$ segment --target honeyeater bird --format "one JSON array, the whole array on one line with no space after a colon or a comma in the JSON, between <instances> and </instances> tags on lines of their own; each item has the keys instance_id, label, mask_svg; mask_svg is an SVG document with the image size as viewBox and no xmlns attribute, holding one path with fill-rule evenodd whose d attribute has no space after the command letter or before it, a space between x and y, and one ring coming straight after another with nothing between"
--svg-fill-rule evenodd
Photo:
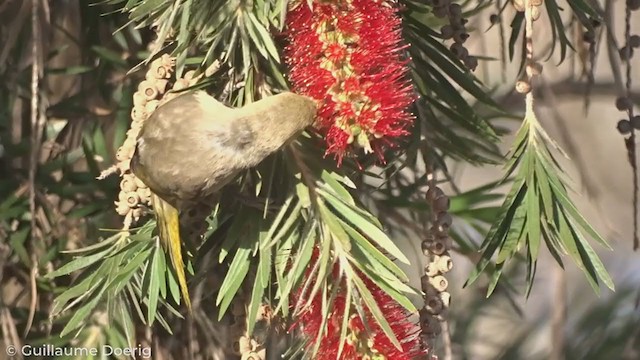
<instances>
[{"instance_id":1,"label":"honeyeater bird","mask_svg":"<svg viewBox=\"0 0 640 360\"><path fill-rule=\"evenodd\" d=\"M169 253L185 303L190 312L191 306L182 257L179 223L179 211L217 192L243 170L255 166L268 156L296 137L302 130L313 123L317 108L316 102L310 98L288 92L268 97L240 108L229 108L203 91L182 94L158 107L144 123L137 139L135 151L131 161L131 168L134 174L149 187L152 193L152 203L156 217L159 236L164 249Z\"/></svg>"}]
</instances>

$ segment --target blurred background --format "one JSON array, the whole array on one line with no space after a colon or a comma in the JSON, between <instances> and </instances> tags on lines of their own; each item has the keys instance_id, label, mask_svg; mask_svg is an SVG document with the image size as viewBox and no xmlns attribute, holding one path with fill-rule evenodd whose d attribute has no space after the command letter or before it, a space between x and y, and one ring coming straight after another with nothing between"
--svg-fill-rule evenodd
<instances>
[{"instance_id":1,"label":"blurred background","mask_svg":"<svg viewBox=\"0 0 640 360\"><path fill-rule=\"evenodd\" d=\"M122 220L111 211L119 180L94 181L96 173L114 163L116 148L123 142L130 120L131 97L142 74L127 75L128 70L144 59L155 36L151 30L128 27L126 14L111 13L113 6L89 6L88 2L68 0L43 1L40 19L42 59L31 58L31 1L1 0L0 5L0 219L0 259L1 301L0 320L4 344L20 341L31 304L29 294L32 275L29 264L33 250L26 240L34 223L48 243L37 251L48 266L61 249L76 249L100 237L102 227L118 228ZM615 100L623 91L626 66L620 62L617 51L624 41L625 0L591 1L603 10L612 28L599 41L595 54L593 86L586 87L582 64L589 55L576 31L577 51L561 64L557 51L550 59L540 59L544 72L535 84L536 112L543 126L571 158L557 157L572 183L572 197L585 217L612 244L613 252L595 247L617 285L615 293L603 287L600 295L594 294L583 275L570 260L565 262L564 272L544 249L533 290L528 300L522 293L523 286L516 277L512 288L500 287L486 300L486 279L462 288L474 265L472 256L454 255L454 270L449 276L452 305L449 317L449 341L439 337L434 344L443 359L640 359L640 312L638 308L640 281L640 253L633 251L633 176L623 138L615 126L624 114L616 109ZM35 119L43 124L40 179L48 184L47 191L37 195L44 208L35 209L34 216L20 216L29 210L24 181L28 176L29 147L33 134L30 130L30 71L35 59L43 75L43 110ZM512 91L520 68L519 59L502 65L501 61L481 61L475 73L506 109L519 115L524 107L523 96ZM505 45L501 45L500 26L489 19L496 9L489 7L471 16L467 27L474 30L468 43L469 53L499 60ZM463 192L501 179L505 170L500 166L474 167L465 163L450 162L449 167L456 187L445 186L445 193ZM536 23L535 48L547 53L553 36L545 13ZM640 55L631 58L632 100L640 104ZM499 120L495 123L511 131L501 139L500 148L504 154L510 149L519 121ZM43 294L43 309L35 314L36 333L47 333L46 305L55 295ZM416 254L415 263L424 262L418 239L403 239L400 244L407 254ZM456 219L455 226L480 243L483 236ZM415 286L419 286L422 267L405 267ZM640 33L640 11L632 14L632 33ZM510 18L513 8L505 9L505 19ZM501 24L508 39L509 23ZM494 189L497 194L509 189L505 186ZM65 152L67 161L55 161Z\"/></svg>"},{"instance_id":2,"label":"blurred background","mask_svg":"<svg viewBox=\"0 0 640 360\"><path fill-rule=\"evenodd\" d=\"M484 289L474 286L461 288L475 265L466 257L456 254L450 288L452 293L452 349L454 359L640 359L640 253L633 251L633 181L624 141L615 124L626 116L615 108L615 100L623 91L625 66L621 66L611 40L603 39L599 44L595 63L594 84L588 97L579 57L572 57L560 64L559 52L546 61L546 51L552 38L548 20L544 15L535 23L534 52L543 64L543 71L536 86L536 113L544 128L569 156L556 155L571 181L571 195L582 214L611 244L613 251L595 247L616 283L616 293L604 288L599 296L594 293L582 273L573 263L565 262L564 272L547 251L541 256L534 287L529 298L501 289L486 302ZM475 73L489 88L495 88L502 105L516 113L522 113L525 98L513 91L513 83L517 80L519 65L518 60L506 65L506 72L499 62L481 62ZM470 53L499 58L500 44L499 27L491 24L488 9L486 15L473 17L470 22L476 30L469 49ZM502 166L473 167L465 163L453 163L450 167L461 192L501 179L504 173ZM612 30L619 48L624 38L625 0L600 2L612 21ZM635 104L640 103L640 55L631 59L632 97ZM513 131L502 138L501 147L504 154L509 150L519 123L501 120L500 124ZM632 33L640 33L640 13L632 15ZM563 343L566 351L552 351ZM607 49L613 47L613 54ZM545 50L545 56L538 55Z\"/></svg>"}]
</instances>

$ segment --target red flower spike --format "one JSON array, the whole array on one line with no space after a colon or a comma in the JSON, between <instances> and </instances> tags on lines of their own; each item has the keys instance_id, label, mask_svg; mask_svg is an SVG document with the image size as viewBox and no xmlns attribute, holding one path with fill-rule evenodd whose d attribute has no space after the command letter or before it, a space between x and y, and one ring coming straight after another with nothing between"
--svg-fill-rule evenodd
<instances>
[{"instance_id":1,"label":"red flower spike","mask_svg":"<svg viewBox=\"0 0 640 360\"><path fill-rule=\"evenodd\" d=\"M320 360L408 360L424 358L426 351L422 349L418 326L410 321L408 312L387 294L366 277L361 277L383 313L393 332L402 345L402 350L398 349L386 335L368 309L365 306L366 327L352 305L350 311L346 339L341 339L341 329L346 303L353 300L347 298L343 288L339 289L331 309L324 334L320 339L319 350L313 359ZM322 306L323 302L322 292L319 292L308 307L297 317L292 328L297 328L303 337L308 341L307 345L309 349L313 348L323 322ZM306 295L298 291L294 296L293 304ZM334 286L343 286L345 282L335 278ZM332 272L333 276L339 277L337 263ZM342 353L337 357L341 342L344 342ZM317 251L313 258L317 259Z\"/></svg>"},{"instance_id":2,"label":"red flower spike","mask_svg":"<svg viewBox=\"0 0 640 360\"><path fill-rule=\"evenodd\" d=\"M401 23L395 2L388 0L316 0L311 9L305 1L294 1L287 17L287 36L290 44L285 49L286 60L290 67L290 77L296 91L323 102L317 125L327 142L327 154L333 154L340 165L345 155L354 153L359 149L376 153L381 161L384 150L395 145L392 139L407 135L414 118L407 110L414 100L413 89L407 78L408 68L402 54L404 48L401 44Z\"/></svg>"}]
</instances>

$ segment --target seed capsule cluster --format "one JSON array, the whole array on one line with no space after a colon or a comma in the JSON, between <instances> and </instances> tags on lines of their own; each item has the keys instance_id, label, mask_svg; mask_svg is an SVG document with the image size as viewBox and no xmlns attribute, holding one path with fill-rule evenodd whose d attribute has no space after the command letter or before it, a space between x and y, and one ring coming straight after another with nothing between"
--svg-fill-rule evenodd
<instances>
[{"instance_id":1,"label":"seed capsule cluster","mask_svg":"<svg viewBox=\"0 0 640 360\"><path fill-rule=\"evenodd\" d=\"M627 63L627 83L625 84L627 89L625 95L617 98L615 104L616 107L619 111L627 113L628 118L620 120L617 124L617 130L623 135L629 135L636 130L640 130L640 115L634 115L634 105L628 95L631 83L630 61L634 54L634 50L640 48L640 35L636 34L631 34L631 27L628 23L625 32L626 44L618 50L621 60ZM626 0L627 12L627 16L630 20L631 13L640 10L640 0Z\"/></svg>"},{"instance_id":2,"label":"seed capsule cluster","mask_svg":"<svg viewBox=\"0 0 640 360\"><path fill-rule=\"evenodd\" d=\"M231 308L231 313L233 317L233 324L229 327L230 335L229 339L232 341L229 348L234 355L239 356L241 360L266 360L266 355L265 336L260 336L259 332L255 331L253 336L248 335L246 326L247 322L246 306L247 302L244 297L234 302ZM263 303L258 311L256 319L256 324L269 321L271 314L271 307Z\"/></svg>"},{"instance_id":3,"label":"seed capsule cluster","mask_svg":"<svg viewBox=\"0 0 640 360\"><path fill-rule=\"evenodd\" d=\"M518 93L527 94L531 92L532 88L532 79L541 74L543 68L541 64L533 60L533 41L529 33L525 40L525 42L527 51L525 71L525 77L515 83L515 89ZM513 0L512 3L515 9L519 12L525 12L525 5L531 5L531 20L536 21L540 16L540 8L543 4L543 0Z\"/></svg>"},{"instance_id":4,"label":"seed capsule cluster","mask_svg":"<svg viewBox=\"0 0 640 360\"><path fill-rule=\"evenodd\" d=\"M114 173L119 173L122 179L120 185L120 192L115 203L117 213L124 217L123 229L128 229L134 222L139 220L144 214L151 202L151 190L131 172L130 163L134 153L138 135L144 122L160 104L178 95L168 90L176 91L192 85L199 79L194 77L194 71L186 73L183 78L179 78L172 82L171 80L175 67L175 59L166 54L152 62L145 76L144 80L139 83L137 91L133 95L133 107L131 113L132 122L130 128L127 132L125 141L116 153L117 164L101 173L100 180Z\"/></svg>"},{"instance_id":5,"label":"seed capsule cluster","mask_svg":"<svg viewBox=\"0 0 640 360\"><path fill-rule=\"evenodd\" d=\"M636 34L625 34L626 42L624 46L619 49L619 54L621 59L626 62L630 61L634 54L634 50L640 48L640 35ZM629 18L631 16L631 12L634 12L640 10L640 0L627 0L626 3ZM630 28L628 31L630 32Z\"/></svg>"},{"instance_id":6,"label":"seed capsule cluster","mask_svg":"<svg viewBox=\"0 0 640 360\"><path fill-rule=\"evenodd\" d=\"M525 6L528 1L532 7L532 20L535 21L540 18L541 12L540 6L541 7L544 1L542 0L512 0L512 4L516 11L521 12L525 12Z\"/></svg>"},{"instance_id":7,"label":"seed capsule cluster","mask_svg":"<svg viewBox=\"0 0 640 360\"><path fill-rule=\"evenodd\" d=\"M422 334L426 342L440 334L442 322L450 303L450 293L446 291L448 287L448 282L445 276L452 268L453 264L449 253L451 248L451 238L447 235L453 219L448 212L449 206L449 199L440 188L432 184L426 194L426 200L430 205L433 215L431 227L421 245L423 253L427 258L428 262L425 268L425 273L421 278L421 286L425 296L425 306L420 311L420 322L422 329Z\"/></svg>"},{"instance_id":8,"label":"seed capsule cluster","mask_svg":"<svg viewBox=\"0 0 640 360\"><path fill-rule=\"evenodd\" d=\"M459 58L471 71L475 70L478 64L477 58L470 55L467 49L464 45L469 36L465 26L468 20L463 17L461 5L450 0L428 0L427 3L433 6L433 14L439 18L448 18L449 23L441 27L441 37L446 40L453 39L453 44L451 44L450 49L455 56Z\"/></svg>"}]
</instances>

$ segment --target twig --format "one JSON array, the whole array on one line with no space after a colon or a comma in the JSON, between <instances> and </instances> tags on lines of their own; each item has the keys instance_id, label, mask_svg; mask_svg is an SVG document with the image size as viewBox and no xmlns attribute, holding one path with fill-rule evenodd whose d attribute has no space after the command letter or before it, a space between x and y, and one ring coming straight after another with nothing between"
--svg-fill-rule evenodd
<instances>
[{"instance_id":1,"label":"twig","mask_svg":"<svg viewBox=\"0 0 640 360\"><path fill-rule=\"evenodd\" d=\"M633 174L633 232L633 248L635 252L640 246L640 239L638 233L639 228L638 223L638 215L640 208L639 209L638 199L640 190L638 182L638 175L635 128L632 128L628 141L625 140L629 155L629 160L631 164ZM626 69L626 81L624 95L628 98L632 85L631 62L631 49L632 49L630 41L631 33L631 8L627 2L625 9L625 33L626 43L625 47ZM628 108L629 121L632 121L634 116L633 105Z\"/></svg>"},{"instance_id":2,"label":"twig","mask_svg":"<svg viewBox=\"0 0 640 360\"><path fill-rule=\"evenodd\" d=\"M631 48L629 44L630 34L630 9L628 5L626 6L625 21L625 35L627 43L626 50L627 63L626 74L626 83L624 87L622 83L622 78L618 63L619 55L618 47L611 24L613 24L613 0L607 0L605 3L604 16L604 23L607 29L607 45L608 55L614 80L620 92L624 94L629 100L631 97L631 65L630 61L631 55ZM639 210L638 199L639 190L637 160L635 140L636 140L635 129L632 128L630 137L625 140L625 147L627 148L629 161L632 168L633 192L633 245L634 251L638 249L640 242L638 235L638 214ZM633 106L629 110L629 121L633 116ZM593 1L594 5L598 7L598 1Z\"/></svg>"},{"instance_id":3,"label":"twig","mask_svg":"<svg viewBox=\"0 0 640 360\"><path fill-rule=\"evenodd\" d=\"M526 62L527 66L533 65L533 17L532 10L534 6L530 0L525 0L525 40ZM535 119L535 114L533 109L534 97L533 90L526 93L525 102L525 119L529 119L531 120ZM529 72L527 72L528 82L533 87L531 82L533 75Z\"/></svg>"},{"instance_id":4,"label":"twig","mask_svg":"<svg viewBox=\"0 0 640 360\"><path fill-rule=\"evenodd\" d=\"M502 13L503 11L502 5L500 0L496 1L496 8L498 12L497 16L498 16L499 25L500 45L500 52L501 74L502 83L506 82L507 72L507 66L506 45L505 47L506 41L505 32Z\"/></svg>"},{"instance_id":5,"label":"twig","mask_svg":"<svg viewBox=\"0 0 640 360\"><path fill-rule=\"evenodd\" d=\"M551 352L549 356L549 360L564 360L564 350L565 338L564 331L566 319L566 304L567 300L566 295L566 273L560 266L556 265L554 267L554 279L555 291L553 304L551 337Z\"/></svg>"},{"instance_id":6,"label":"twig","mask_svg":"<svg viewBox=\"0 0 640 360\"><path fill-rule=\"evenodd\" d=\"M606 0L604 9L602 9L597 1L591 1L590 3L598 12L603 13L603 24L606 29L607 41L605 42L607 49L608 58L611 65L612 76L619 94L623 89L622 76L620 71L618 45L615 36L615 29L611 28L614 21L613 17L614 11L614 5L612 0Z\"/></svg>"},{"instance_id":7,"label":"twig","mask_svg":"<svg viewBox=\"0 0 640 360\"><path fill-rule=\"evenodd\" d=\"M37 234L36 211L36 194L35 181L36 172L40 150L40 144L42 132L42 125L40 120L39 93L39 83L40 69L39 65L40 53L39 2L39 0L32 0L32 62L31 85L31 150L28 175L29 179L29 206L31 217L31 245L33 248ZM36 279L38 275L38 259L37 252L32 249L31 258L31 273L30 277L31 297L28 319L23 333L25 337L29 332L34 319L38 296L37 291Z\"/></svg>"},{"instance_id":8,"label":"twig","mask_svg":"<svg viewBox=\"0 0 640 360\"><path fill-rule=\"evenodd\" d=\"M0 309L0 324L2 332L2 338L5 346L12 345L16 349L21 349L21 341L17 333L16 325L12 315L7 307L3 307L5 308ZM21 359L23 357L17 354L12 358L17 359Z\"/></svg>"},{"instance_id":9,"label":"twig","mask_svg":"<svg viewBox=\"0 0 640 360\"><path fill-rule=\"evenodd\" d=\"M442 334L444 353L443 360L452 360L453 358L452 344L450 328L449 323L447 320L443 320L445 321L442 321Z\"/></svg>"}]
</instances>

